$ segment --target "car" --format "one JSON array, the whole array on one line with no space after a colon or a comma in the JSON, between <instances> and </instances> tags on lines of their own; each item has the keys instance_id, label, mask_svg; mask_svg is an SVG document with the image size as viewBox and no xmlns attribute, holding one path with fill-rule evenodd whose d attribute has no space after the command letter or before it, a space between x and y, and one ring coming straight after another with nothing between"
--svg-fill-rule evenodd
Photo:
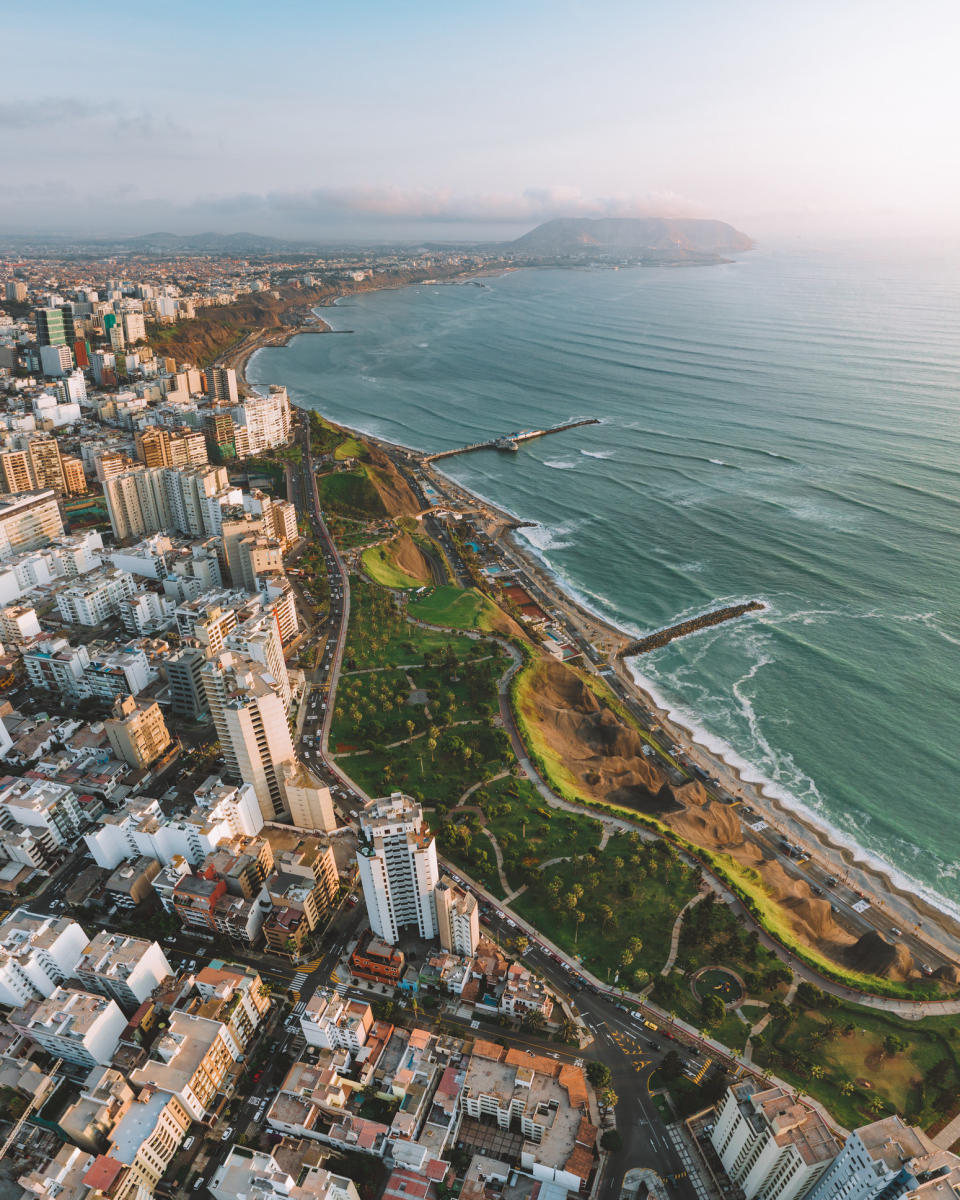
<instances>
[{"instance_id":1,"label":"car","mask_svg":"<svg viewBox=\"0 0 960 1200\"><path fill-rule=\"evenodd\" d=\"M258 1071L253 1074L252 1079L254 1083L260 1080L262 1073L261 1071Z\"/></svg>"},{"instance_id":2,"label":"car","mask_svg":"<svg viewBox=\"0 0 960 1200\"><path fill-rule=\"evenodd\" d=\"M189 1136L184 1142L182 1148L185 1151L190 1149L194 1143L195 1139L195 1136Z\"/></svg>"},{"instance_id":3,"label":"car","mask_svg":"<svg viewBox=\"0 0 960 1200\"><path fill-rule=\"evenodd\" d=\"M900 938L903 936L903 931L895 926L890 929L890 933L893 937Z\"/></svg>"},{"instance_id":4,"label":"car","mask_svg":"<svg viewBox=\"0 0 960 1200\"><path fill-rule=\"evenodd\" d=\"M233 1133L233 1127L228 1127L222 1132L220 1140L225 1141L231 1137Z\"/></svg>"},{"instance_id":5,"label":"car","mask_svg":"<svg viewBox=\"0 0 960 1200\"><path fill-rule=\"evenodd\" d=\"M197 1191L205 1182L203 1176L198 1176L194 1182L192 1190Z\"/></svg>"},{"instance_id":6,"label":"car","mask_svg":"<svg viewBox=\"0 0 960 1200\"><path fill-rule=\"evenodd\" d=\"M188 965L188 970L195 971L197 967L197 962L195 959L191 959Z\"/></svg>"}]
</instances>

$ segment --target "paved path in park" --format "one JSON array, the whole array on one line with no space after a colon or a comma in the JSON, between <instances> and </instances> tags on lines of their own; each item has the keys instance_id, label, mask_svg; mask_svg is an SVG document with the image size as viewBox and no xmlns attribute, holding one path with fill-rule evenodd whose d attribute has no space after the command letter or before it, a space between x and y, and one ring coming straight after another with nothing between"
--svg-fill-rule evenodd
<instances>
[{"instance_id":1,"label":"paved path in park","mask_svg":"<svg viewBox=\"0 0 960 1200\"><path fill-rule=\"evenodd\" d=\"M707 893L705 890L701 890L681 909L676 918L672 929L670 950L666 961L660 972L662 976L667 976L672 969L677 957L680 936L684 919L689 910L704 899Z\"/></svg>"}]
</instances>

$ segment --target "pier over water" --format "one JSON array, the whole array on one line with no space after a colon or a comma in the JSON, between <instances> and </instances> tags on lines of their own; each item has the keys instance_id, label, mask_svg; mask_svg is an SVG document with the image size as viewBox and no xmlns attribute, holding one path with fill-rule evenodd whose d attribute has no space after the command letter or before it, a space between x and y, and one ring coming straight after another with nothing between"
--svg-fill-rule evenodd
<instances>
[{"instance_id":1,"label":"pier over water","mask_svg":"<svg viewBox=\"0 0 960 1200\"><path fill-rule=\"evenodd\" d=\"M423 456L423 462L431 462L448 457L478 450L491 449L512 452L518 451L520 443L570 429L599 423L598 418L585 418L568 422L544 429L521 431L492 439Z\"/></svg>"}]
</instances>

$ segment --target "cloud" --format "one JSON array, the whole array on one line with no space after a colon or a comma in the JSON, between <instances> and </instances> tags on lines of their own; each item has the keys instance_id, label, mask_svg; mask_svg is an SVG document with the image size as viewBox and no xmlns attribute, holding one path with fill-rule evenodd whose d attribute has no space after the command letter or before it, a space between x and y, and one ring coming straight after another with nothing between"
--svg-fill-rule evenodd
<instances>
[{"instance_id":1,"label":"cloud","mask_svg":"<svg viewBox=\"0 0 960 1200\"><path fill-rule=\"evenodd\" d=\"M190 138L190 131L166 116L159 116L142 109L129 110L118 104L89 101L80 97L51 96L24 100L0 100L0 132L54 135L65 127L88 126L91 131L106 136L155 141L170 138Z\"/></svg>"},{"instance_id":2,"label":"cloud","mask_svg":"<svg viewBox=\"0 0 960 1200\"><path fill-rule=\"evenodd\" d=\"M498 223L513 224L542 221L557 217L616 217L700 215L701 206L672 193L591 197L572 187L529 188L519 194L499 193L464 194L442 189L418 189L350 187L313 189L304 191L205 197L188 206L208 214L261 216L302 223L348 217L385 218L407 222L452 223Z\"/></svg>"}]
</instances>

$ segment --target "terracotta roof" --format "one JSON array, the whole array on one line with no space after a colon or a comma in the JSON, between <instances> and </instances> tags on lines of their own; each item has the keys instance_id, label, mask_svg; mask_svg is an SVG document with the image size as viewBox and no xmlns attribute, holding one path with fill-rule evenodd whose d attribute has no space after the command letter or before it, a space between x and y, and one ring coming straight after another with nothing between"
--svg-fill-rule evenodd
<instances>
[{"instance_id":1,"label":"terracotta roof","mask_svg":"<svg viewBox=\"0 0 960 1200\"><path fill-rule=\"evenodd\" d=\"M106 1191L111 1187L121 1172L125 1169L123 1164L110 1156L100 1154L96 1159L83 1177L83 1183L92 1188Z\"/></svg>"}]
</instances>

